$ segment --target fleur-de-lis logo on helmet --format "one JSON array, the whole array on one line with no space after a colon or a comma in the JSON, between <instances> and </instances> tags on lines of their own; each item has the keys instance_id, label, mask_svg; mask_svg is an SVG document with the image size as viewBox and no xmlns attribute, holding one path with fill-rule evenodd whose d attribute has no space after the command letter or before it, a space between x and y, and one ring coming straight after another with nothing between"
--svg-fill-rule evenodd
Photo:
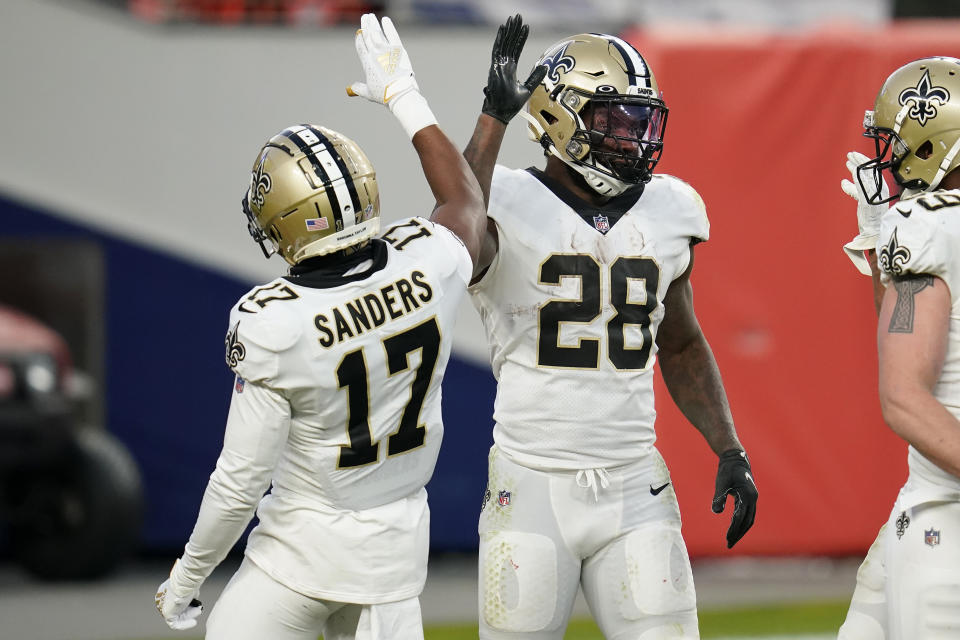
<instances>
[{"instance_id":1,"label":"fleur-de-lis logo on helmet","mask_svg":"<svg viewBox=\"0 0 960 640\"><path fill-rule=\"evenodd\" d=\"M230 330L227 334L225 341L225 357L227 365L232 368L236 367L240 361L244 360L246 353L246 349L242 342L239 341L237 334L239 325L239 320Z\"/></svg>"},{"instance_id":2,"label":"fleur-de-lis logo on helmet","mask_svg":"<svg viewBox=\"0 0 960 640\"><path fill-rule=\"evenodd\" d=\"M566 50L573 42L571 39L557 44L545 52L538 64L546 66L548 70L546 76L554 83L559 83L560 80L559 71L562 70L567 73L573 70L576 62L572 56L566 55Z\"/></svg>"},{"instance_id":3,"label":"fleur-de-lis logo on helmet","mask_svg":"<svg viewBox=\"0 0 960 640\"><path fill-rule=\"evenodd\" d=\"M907 247L898 244L896 227L887 244L881 248L878 260L881 269L885 272L895 275L902 275L903 271L903 267L910 259L911 253Z\"/></svg>"},{"instance_id":4,"label":"fleur-de-lis logo on helmet","mask_svg":"<svg viewBox=\"0 0 960 640\"><path fill-rule=\"evenodd\" d=\"M919 122L922 127L927 121L937 116L937 104L944 105L949 101L950 95L945 87L933 86L930 79L929 70L926 70L916 87L911 87L902 91L899 96L899 103L904 106L909 105L908 117Z\"/></svg>"},{"instance_id":5,"label":"fleur-de-lis logo on helmet","mask_svg":"<svg viewBox=\"0 0 960 640\"><path fill-rule=\"evenodd\" d=\"M255 172L251 173L251 181L249 191L250 195L248 200L259 208L263 206L265 194L270 192L272 185L272 180L269 174L263 171L264 156L261 161Z\"/></svg>"}]
</instances>

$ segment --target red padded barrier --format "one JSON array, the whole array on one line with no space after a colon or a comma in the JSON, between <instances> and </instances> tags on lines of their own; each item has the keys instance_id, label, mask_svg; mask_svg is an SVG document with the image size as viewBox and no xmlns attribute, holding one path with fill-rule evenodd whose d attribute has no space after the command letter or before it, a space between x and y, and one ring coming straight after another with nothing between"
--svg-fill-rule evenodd
<instances>
[{"instance_id":1,"label":"red padded barrier","mask_svg":"<svg viewBox=\"0 0 960 640\"><path fill-rule=\"evenodd\" d=\"M720 517L709 512L717 461L697 432L681 417L658 379L659 444L671 468L682 511L685 536L692 556L744 554L864 554L885 519L906 476L906 445L882 423L876 388L876 319L869 280L856 272L840 247L856 233L855 203L840 191L846 152L854 148L872 156L872 144L862 136L862 118L886 76L902 63L929 55L960 55L960 22L899 23L880 30L863 30L846 25L791 35L733 31L635 30L622 34L649 59L670 110L661 170L687 180L703 195L712 224L711 241L698 247L693 278L698 316L720 364L739 434L750 455L760 491L756 525L732 552L726 552L724 536L732 504Z\"/></svg>"}]
</instances>

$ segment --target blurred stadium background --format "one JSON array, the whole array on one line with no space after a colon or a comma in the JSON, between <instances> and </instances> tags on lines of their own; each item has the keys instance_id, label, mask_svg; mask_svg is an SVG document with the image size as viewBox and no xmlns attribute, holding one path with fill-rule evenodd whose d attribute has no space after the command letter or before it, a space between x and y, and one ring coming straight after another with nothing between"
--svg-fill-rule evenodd
<instances>
[{"instance_id":1,"label":"blurred stadium background","mask_svg":"<svg viewBox=\"0 0 960 640\"><path fill-rule=\"evenodd\" d=\"M506 16L520 11L532 29L520 66L532 65L540 51L565 34L586 31L616 32L635 44L652 64L671 112L661 170L685 178L704 196L712 222L712 240L699 250L694 276L698 314L719 360L741 436L750 453L761 492L757 524L733 552L723 549L727 518L709 513L716 458L660 392L659 444L672 470L703 607L723 608L848 599L857 562L872 541L906 475L905 446L883 426L875 391L874 317L869 290L839 249L856 232L851 202L840 191L846 150L868 150L860 121L886 74L904 62L927 55L960 55L960 4L901 0L669 0L3 0L0 4L0 141L0 304L26 312L61 335L76 367L68 383L74 419L116 439L140 472L142 509L129 557L116 571L93 583L39 581L15 562L13 535L0 523L0 638L163 638L165 628L151 610L150 594L187 538L221 443L231 377L222 360L228 308L250 287L284 271L280 260L266 262L247 235L238 205L258 146L284 125L310 121L342 131L362 145L378 171L385 221L429 211L432 201L405 135L385 111L345 95L344 87L361 76L351 39L360 14L372 10L394 17L438 120L458 144L466 144L480 108L493 35ZM444 389L447 435L430 490L435 571L424 599L425 615L435 623L475 620L472 559L490 435L494 383L478 317L466 303ZM513 166L540 165L539 147L527 141L522 124L511 124L500 162ZM0 359L0 410L12 390ZM17 452L0 425L0 451ZM23 489L6 480L0 496ZM223 582L213 582L206 597L210 602Z\"/></svg>"}]
</instances>

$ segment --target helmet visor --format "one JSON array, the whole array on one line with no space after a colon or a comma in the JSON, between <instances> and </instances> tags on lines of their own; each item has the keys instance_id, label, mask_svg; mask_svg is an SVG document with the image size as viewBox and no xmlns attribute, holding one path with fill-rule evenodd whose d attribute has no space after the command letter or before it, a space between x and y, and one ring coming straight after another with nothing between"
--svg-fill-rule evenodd
<instances>
[{"instance_id":1,"label":"helmet visor","mask_svg":"<svg viewBox=\"0 0 960 640\"><path fill-rule=\"evenodd\" d=\"M661 153L667 113L662 104L654 104L647 100L632 100L623 96L610 100L594 97L582 114L591 151L595 161L625 183L636 184L648 181Z\"/></svg>"}]
</instances>

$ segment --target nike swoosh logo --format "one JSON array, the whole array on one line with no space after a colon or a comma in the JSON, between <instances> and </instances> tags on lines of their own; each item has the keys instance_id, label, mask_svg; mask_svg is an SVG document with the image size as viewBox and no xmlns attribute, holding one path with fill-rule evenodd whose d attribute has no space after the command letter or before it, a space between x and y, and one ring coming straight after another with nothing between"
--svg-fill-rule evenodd
<instances>
[{"instance_id":1,"label":"nike swoosh logo","mask_svg":"<svg viewBox=\"0 0 960 640\"><path fill-rule=\"evenodd\" d=\"M655 488L651 485L650 488L650 493L655 496L657 495L665 489L670 483L668 482L659 487Z\"/></svg>"}]
</instances>

